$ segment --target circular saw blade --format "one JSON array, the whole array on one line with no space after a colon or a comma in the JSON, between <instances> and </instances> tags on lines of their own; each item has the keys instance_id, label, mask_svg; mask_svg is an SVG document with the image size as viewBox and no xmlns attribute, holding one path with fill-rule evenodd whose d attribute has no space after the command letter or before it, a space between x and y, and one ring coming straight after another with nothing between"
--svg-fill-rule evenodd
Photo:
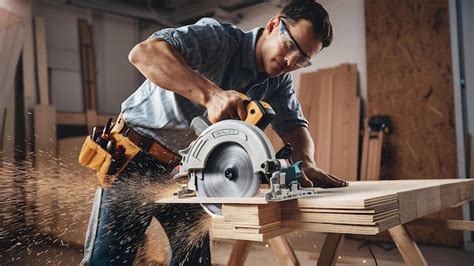
<instances>
[{"instance_id":1,"label":"circular saw blade","mask_svg":"<svg viewBox=\"0 0 474 266\"><path fill-rule=\"evenodd\" d=\"M259 184L259 177L253 171L252 160L246 150L239 144L231 142L227 142L222 144L215 148L210 155L202 172L202 178L198 178L197 183L197 193L199 197L237 197L235 198L251 197L256 194ZM202 204L205 210L214 215L222 215L222 204Z\"/></svg>"}]
</instances>

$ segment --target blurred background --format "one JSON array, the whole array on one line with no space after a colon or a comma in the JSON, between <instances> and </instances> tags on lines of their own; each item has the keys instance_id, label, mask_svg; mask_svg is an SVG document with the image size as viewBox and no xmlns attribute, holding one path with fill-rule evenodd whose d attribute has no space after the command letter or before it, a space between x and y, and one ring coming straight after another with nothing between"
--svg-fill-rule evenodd
<instances>
[{"instance_id":1,"label":"blurred background","mask_svg":"<svg viewBox=\"0 0 474 266\"><path fill-rule=\"evenodd\" d=\"M137 89L144 78L128 61L127 56L132 47L160 29L193 23L203 17L212 17L247 30L262 26L289 2L285 0L202 0L0 0L0 264L79 264L96 182L94 174L77 163L77 156L85 137L92 127L105 124L107 119L119 115L121 102ZM324 169L344 179L352 180L465 178L474 176L474 54L469 52L474 45L474 2L469 0L320 0L330 16L334 32L334 42L316 57L312 66L294 72L294 84L316 144L316 162ZM424 243L421 247L429 263L435 265L472 265L474 258L472 232L453 231L416 224L407 226L417 242ZM383 265L403 265L403 260L385 234L369 239L353 238L345 242L339 264L375 264L371 249L359 245L365 243L382 243L372 251ZM147 232L147 242L141 246L139 263L165 263L167 255L164 236L158 224L154 222ZM324 238L323 234L295 232L290 235L290 240L303 264L314 264ZM247 263L276 263L266 243L255 243L248 256ZM473 207L466 204L431 216L437 219L457 219L472 220ZM233 242L213 240L213 260L215 264L225 264ZM377 142L370 142L368 134L378 130L369 119L381 116L387 129L378 133ZM342 86L343 95L323 96L326 88ZM275 134L267 131L275 147L281 144ZM344 138L342 146L324 145ZM377 167L368 169L362 165L368 160Z\"/></svg>"}]
</instances>

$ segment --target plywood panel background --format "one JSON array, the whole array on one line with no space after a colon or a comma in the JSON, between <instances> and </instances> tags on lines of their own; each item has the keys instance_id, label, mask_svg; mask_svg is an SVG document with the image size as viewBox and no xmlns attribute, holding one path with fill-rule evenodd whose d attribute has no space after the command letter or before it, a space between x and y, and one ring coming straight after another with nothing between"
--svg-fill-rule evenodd
<instances>
[{"instance_id":1,"label":"plywood panel background","mask_svg":"<svg viewBox=\"0 0 474 266\"><path fill-rule=\"evenodd\" d=\"M387 172L390 179L403 179L452 178L457 176L456 163L454 112L449 24L448 0L424 1L413 1L367 0L365 4L368 81L367 104L368 116L377 115L390 115L394 125L394 132L389 138L393 157ZM418 228L418 233L412 232L419 241L443 244L458 245L462 243L461 232L433 231L423 228ZM440 216L461 219L461 212L456 209L445 212Z\"/></svg>"},{"instance_id":2,"label":"plywood panel background","mask_svg":"<svg viewBox=\"0 0 474 266\"><path fill-rule=\"evenodd\" d=\"M315 162L318 167L344 180L351 181L357 180L359 139L360 109L360 99L357 92L358 76L356 64L342 64L335 67L302 74L298 96L302 110L309 123L309 131L315 144ZM276 151L283 145L277 134L268 128L266 132Z\"/></svg>"}]
</instances>

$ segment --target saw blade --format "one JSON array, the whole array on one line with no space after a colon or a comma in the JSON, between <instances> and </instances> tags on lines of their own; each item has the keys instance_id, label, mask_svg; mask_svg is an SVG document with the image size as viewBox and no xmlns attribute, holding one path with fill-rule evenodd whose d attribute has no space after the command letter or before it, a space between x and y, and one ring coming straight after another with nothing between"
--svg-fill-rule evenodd
<instances>
[{"instance_id":1,"label":"saw blade","mask_svg":"<svg viewBox=\"0 0 474 266\"><path fill-rule=\"evenodd\" d=\"M199 197L237 197L235 198L251 197L256 194L259 184L259 176L254 173L252 163L250 156L242 146L236 143L228 142L220 145L212 151L206 163L206 167L202 172L202 176L197 181L197 192ZM221 204L202 204L210 214L222 215L222 208Z\"/></svg>"}]
</instances>

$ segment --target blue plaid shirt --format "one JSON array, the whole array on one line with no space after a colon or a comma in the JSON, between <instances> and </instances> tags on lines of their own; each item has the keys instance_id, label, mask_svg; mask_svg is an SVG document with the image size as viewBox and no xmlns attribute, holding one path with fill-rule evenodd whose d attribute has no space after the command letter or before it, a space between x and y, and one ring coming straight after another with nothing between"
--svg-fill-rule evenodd
<instances>
[{"instance_id":1,"label":"blue plaid shirt","mask_svg":"<svg viewBox=\"0 0 474 266\"><path fill-rule=\"evenodd\" d=\"M179 52L189 67L207 78L224 90L235 90L245 94L250 98L256 100L263 100L269 103L278 115L271 123L278 134L283 134L289 129L300 126L307 127L308 123L303 115L292 84L292 76L288 72L277 77L269 77L264 73L258 73L256 62L256 45L261 27L248 32L244 32L233 25L222 23L210 18L203 18L194 24L177 28L164 29L154 33L150 38L157 38L165 40ZM179 95L158 86L147 79L131 96L122 103L122 111L125 121L135 130L143 135L153 138L174 151L186 148L195 137L189 129L190 122L195 117L205 114L205 108Z\"/></svg>"}]
</instances>

